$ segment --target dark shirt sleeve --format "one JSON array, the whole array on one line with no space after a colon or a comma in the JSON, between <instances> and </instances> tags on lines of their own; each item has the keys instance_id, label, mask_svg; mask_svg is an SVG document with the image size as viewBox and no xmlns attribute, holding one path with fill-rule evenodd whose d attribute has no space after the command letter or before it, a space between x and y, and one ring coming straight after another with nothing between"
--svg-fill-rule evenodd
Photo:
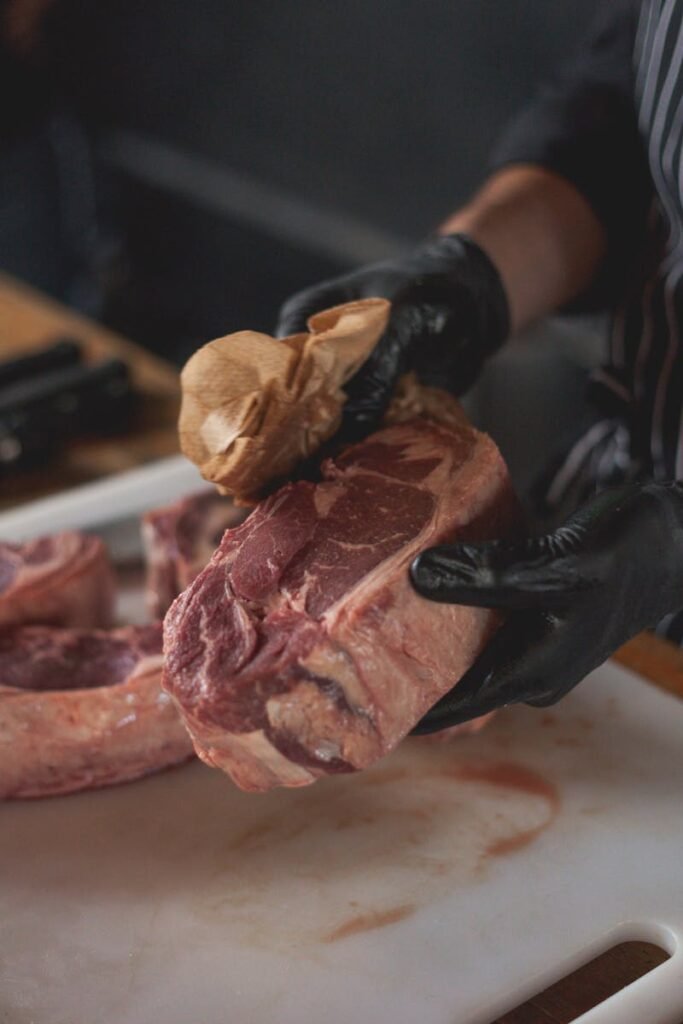
<instances>
[{"instance_id":1,"label":"dark shirt sleeve","mask_svg":"<svg viewBox=\"0 0 683 1024\"><path fill-rule=\"evenodd\" d=\"M601 6L587 38L577 55L560 69L555 79L542 88L538 95L508 126L491 155L491 171L513 163L532 163L548 169L569 180L588 201L607 231L609 249L604 271L586 303L592 307L612 302L639 264L644 241L646 220L654 190L648 167L646 147L638 131L635 92L634 47L640 3L629 0L606 0Z\"/></svg>"}]
</instances>

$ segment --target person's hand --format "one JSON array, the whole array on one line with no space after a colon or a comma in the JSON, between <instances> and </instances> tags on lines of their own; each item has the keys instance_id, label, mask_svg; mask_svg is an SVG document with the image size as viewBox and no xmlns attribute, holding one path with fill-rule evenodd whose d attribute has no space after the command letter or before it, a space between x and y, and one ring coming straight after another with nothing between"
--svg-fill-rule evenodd
<instances>
[{"instance_id":1,"label":"person's hand","mask_svg":"<svg viewBox=\"0 0 683 1024\"><path fill-rule=\"evenodd\" d=\"M339 435L345 440L356 440L377 428L388 405L398 376L413 369L423 383L445 388L461 396L475 380L485 359L501 345L510 329L507 299L498 272L488 257L469 237L456 234L437 238L402 257L369 265L295 294L281 308L276 333L280 337L306 330L306 322L313 313L353 300L374 297L388 298L393 304L388 327L369 358L345 388L348 396Z\"/></svg>"},{"instance_id":2,"label":"person's hand","mask_svg":"<svg viewBox=\"0 0 683 1024\"><path fill-rule=\"evenodd\" d=\"M683 486L676 483L646 483L603 492L570 517L567 523L551 534L518 542L495 541L476 545L459 544L434 547L417 556L411 568L412 583L422 596L438 601L504 609L510 614L478 659L449 693L439 700L413 731L418 734L431 733L518 701L542 707L556 702L627 640L683 606Z\"/></svg>"}]
</instances>

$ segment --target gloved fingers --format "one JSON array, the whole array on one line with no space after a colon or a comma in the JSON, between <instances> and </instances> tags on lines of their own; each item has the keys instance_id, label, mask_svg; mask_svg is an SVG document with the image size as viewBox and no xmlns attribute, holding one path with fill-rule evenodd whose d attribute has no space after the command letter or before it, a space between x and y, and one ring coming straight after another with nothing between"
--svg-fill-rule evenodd
<instances>
[{"instance_id":1,"label":"gloved fingers","mask_svg":"<svg viewBox=\"0 0 683 1024\"><path fill-rule=\"evenodd\" d=\"M537 612L512 613L476 661L453 688L434 705L411 732L416 735L428 734L463 723L513 703L552 703L582 678L582 671L564 655L561 626L555 619Z\"/></svg>"},{"instance_id":2,"label":"gloved fingers","mask_svg":"<svg viewBox=\"0 0 683 1024\"><path fill-rule=\"evenodd\" d=\"M470 385L475 375L464 354L455 341L449 344L445 325L455 317L452 311L420 303L412 304L396 299L393 304L388 326L370 356L344 388L347 396L338 437L345 442L357 441L379 427L393 396L398 378L409 370L416 370L423 383L450 388L460 394Z\"/></svg>"},{"instance_id":3,"label":"gloved fingers","mask_svg":"<svg viewBox=\"0 0 683 1024\"><path fill-rule=\"evenodd\" d=\"M289 298L283 305L280 310L275 331L275 337L285 337L289 335L307 331L307 322L313 314L346 302L352 297L342 284L332 281L297 293Z\"/></svg>"},{"instance_id":4,"label":"gloved fingers","mask_svg":"<svg viewBox=\"0 0 683 1024\"><path fill-rule=\"evenodd\" d=\"M392 398L397 380L409 367L409 351L419 329L419 323L413 310L395 307L392 311L387 328L370 355L352 378L343 386L347 397L342 414L342 423L337 436L345 442L355 442L379 427Z\"/></svg>"},{"instance_id":5,"label":"gloved fingers","mask_svg":"<svg viewBox=\"0 0 683 1024\"><path fill-rule=\"evenodd\" d=\"M384 415L391 399L392 389L382 381L371 381L364 380L364 387L359 392L345 403L342 413L342 418L340 426L335 436L338 441L343 444L355 444L379 428Z\"/></svg>"},{"instance_id":6,"label":"gloved fingers","mask_svg":"<svg viewBox=\"0 0 683 1024\"><path fill-rule=\"evenodd\" d=\"M422 596L435 601L514 610L563 608L579 592L592 585L580 572L578 562L571 552L564 552L556 543L553 535L519 541L494 541L477 544L440 545L426 550L416 557L411 566L410 575L414 587Z\"/></svg>"}]
</instances>

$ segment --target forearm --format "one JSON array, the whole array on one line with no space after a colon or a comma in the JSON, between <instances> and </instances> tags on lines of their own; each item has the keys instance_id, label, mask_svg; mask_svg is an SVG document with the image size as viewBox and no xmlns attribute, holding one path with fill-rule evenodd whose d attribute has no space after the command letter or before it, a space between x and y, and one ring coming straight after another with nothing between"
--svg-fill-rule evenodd
<instances>
[{"instance_id":1,"label":"forearm","mask_svg":"<svg viewBox=\"0 0 683 1024\"><path fill-rule=\"evenodd\" d=\"M512 331L516 331L572 300L592 283L606 255L607 241L605 230L590 206L577 189L560 176L533 165L515 165L501 170L489 178L468 204L447 220L440 228L440 233L464 232L480 245L497 267L508 298Z\"/></svg>"}]
</instances>

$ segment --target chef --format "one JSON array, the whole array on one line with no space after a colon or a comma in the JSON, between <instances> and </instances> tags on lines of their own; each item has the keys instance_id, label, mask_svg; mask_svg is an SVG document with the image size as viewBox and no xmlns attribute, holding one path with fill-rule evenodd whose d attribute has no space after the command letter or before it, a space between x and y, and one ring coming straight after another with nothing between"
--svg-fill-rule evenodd
<instances>
[{"instance_id":1,"label":"chef","mask_svg":"<svg viewBox=\"0 0 683 1024\"><path fill-rule=\"evenodd\" d=\"M475 382L484 363L511 335L549 313L567 308L605 309L611 312L607 363L592 375L585 409L577 410L576 434L541 481L539 512L553 521L554 529L520 542L445 545L424 551L410 568L413 585L426 599L506 609L506 622L457 686L432 709L415 731L435 731L516 701L543 706L557 701L631 636L649 626L678 643L683 642L683 511L683 413L683 0L606 0L582 50L511 124L494 152L490 173L473 199L447 219L436 236L406 255L359 269L296 294L282 307L277 332L282 335L301 330L313 311L358 298L381 295L393 301L390 325L366 364L351 383L342 432L350 440L377 426L399 375L413 368L423 381L462 394Z\"/></svg>"}]
</instances>

